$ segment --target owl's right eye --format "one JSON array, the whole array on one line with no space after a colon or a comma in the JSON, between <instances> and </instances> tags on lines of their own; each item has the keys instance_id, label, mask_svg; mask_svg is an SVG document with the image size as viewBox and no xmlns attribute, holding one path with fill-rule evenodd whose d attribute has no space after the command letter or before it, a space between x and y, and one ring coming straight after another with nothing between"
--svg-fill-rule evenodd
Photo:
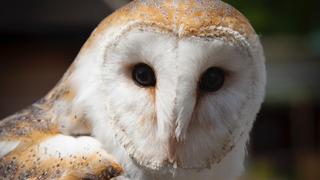
<instances>
[{"instance_id":1,"label":"owl's right eye","mask_svg":"<svg viewBox=\"0 0 320 180\"><path fill-rule=\"evenodd\" d=\"M156 78L154 72L152 68L146 64L142 63L139 63L134 66L132 73L132 77L135 82L136 83L141 86L146 87L152 87L156 85Z\"/></svg>"}]
</instances>

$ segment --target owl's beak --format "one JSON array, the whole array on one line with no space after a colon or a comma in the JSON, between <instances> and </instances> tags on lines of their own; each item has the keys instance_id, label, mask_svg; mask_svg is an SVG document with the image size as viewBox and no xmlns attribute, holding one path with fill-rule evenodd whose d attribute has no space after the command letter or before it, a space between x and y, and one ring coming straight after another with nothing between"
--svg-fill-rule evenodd
<instances>
[{"instance_id":1,"label":"owl's beak","mask_svg":"<svg viewBox=\"0 0 320 180\"><path fill-rule=\"evenodd\" d=\"M176 138L178 142L181 141L186 138L186 134L191 120L193 115L197 99L197 83L193 81L191 77L188 77L184 79L178 79L178 85L176 90L176 94L174 106L174 111L175 117L176 117L174 121L175 127L173 127L174 133L173 133Z\"/></svg>"},{"instance_id":2,"label":"owl's beak","mask_svg":"<svg viewBox=\"0 0 320 180\"><path fill-rule=\"evenodd\" d=\"M194 87L194 83L193 82L187 83L189 82L182 82L177 91L176 94L173 113L174 114L173 119L173 126L171 130L171 135L169 139L168 157L170 162L173 163L177 162L177 158L176 154L177 148L179 143L183 142L187 135L188 130L195 108L197 98L196 87Z\"/></svg>"}]
</instances>

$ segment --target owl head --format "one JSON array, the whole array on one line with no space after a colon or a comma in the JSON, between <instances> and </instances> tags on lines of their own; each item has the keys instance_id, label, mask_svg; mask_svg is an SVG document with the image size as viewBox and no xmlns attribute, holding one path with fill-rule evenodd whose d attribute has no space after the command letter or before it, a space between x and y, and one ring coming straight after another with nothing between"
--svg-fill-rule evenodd
<instances>
[{"instance_id":1,"label":"owl head","mask_svg":"<svg viewBox=\"0 0 320 180\"><path fill-rule=\"evenodd\" d=\"M257 36L247 19L240 13L230 6L218 0L135 0L106 18L95 30L80 52L71 68L69 82L75 90L75 103L81 105L93 128L93 134L103 141L105 136L111 137L133 161L139 165L149 169L172 168L201 169L220 162L236 147L244 149L248 135L261 104L265 93L266 76L263 51Z\"/></svg>"}]
</instances>

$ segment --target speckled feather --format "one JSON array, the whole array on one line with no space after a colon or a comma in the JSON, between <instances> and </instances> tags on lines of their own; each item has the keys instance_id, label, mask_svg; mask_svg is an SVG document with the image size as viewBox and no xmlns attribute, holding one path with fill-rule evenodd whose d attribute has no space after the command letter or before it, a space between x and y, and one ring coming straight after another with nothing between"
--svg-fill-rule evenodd
<instances>
[{"instance_id":1,"label":"speckled feather","mask_svg":"<svg viewBox=\"0 0 320 180\"><path fill-rule=\"evenodd\" d=\"M19 146L3 158L0 157L0 179L26 179L30 178L43 179L64 179L66 180L87 178L90 179L108 179L120 175L123 170L115 161L104 154L99 150L85 154L80 154L77 152L66 157L61 156L62 153L57 150L55 155L50 155L50 157L44 158L45 154L41 154L38 152L42 143L56 137L60 133L59 126L53 121L52 117L54 117L51 110L52 106L52 101L61 97L51 97L50 101L45 98L42 100L16 114L9 117L0 122L0 142L19 142ZM79 151L87 147L78 144ZM73 139L75 142L77 139ZM53 147L44 147L49 148Z\"/></svg>"},{"instance_id":2,"label":"speckled feather","mask_svg":"<svg viewBox=\"0 0 320 180\"><path fill-rule=\"evenodd\" d=\"M64 87L63 83L59 83L55 89L44 98L31 106L1 121L0 122L0 142L19 142L18 146L4 157L0 159L0 179L43 179L52 179L67 180L86 179L97 180L108 179L120 175L123 171L122 167L100 149L89 151L84 151L92 148L75 143L75 147L78 145L79 151L67 155L69 156L61 156L64 152L60 150L56 150L53 154L41 154L39 151L42 145L45 141L49 141L59 135L62 131L64 127L59 126L55 117L53 110L53 105L55 101L60 100L66 101L70 100L70 89ZM77 139L72 139L71 143L77 142ZM89 152L84 154L78 153L82 151ZM43 148L48 149L53 148L50 146ZM45 155L49 157L44 158Z\"/></svg>"}]
</instances>

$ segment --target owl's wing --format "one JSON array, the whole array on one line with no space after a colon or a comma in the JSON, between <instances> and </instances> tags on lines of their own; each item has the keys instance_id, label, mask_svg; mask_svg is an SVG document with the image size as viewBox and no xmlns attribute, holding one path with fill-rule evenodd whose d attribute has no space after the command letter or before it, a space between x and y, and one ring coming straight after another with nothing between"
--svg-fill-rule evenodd
<instances>
[{"instance_id":1,"label":"owl's wing","mask_svg":"<svg viewBox=\"0 0 320 180\"><path fill-rule=\"evenodd\" d=\"M0 122L0 177L7 179L61 179L108 179L120 175L123 170L108 153L104 150L99 142L95 139L91 137L74 137L61 134L54 124L51 123L44 115L38 114L33 110L29 109L8 118Z\"/></svg>"}]
</instances>

